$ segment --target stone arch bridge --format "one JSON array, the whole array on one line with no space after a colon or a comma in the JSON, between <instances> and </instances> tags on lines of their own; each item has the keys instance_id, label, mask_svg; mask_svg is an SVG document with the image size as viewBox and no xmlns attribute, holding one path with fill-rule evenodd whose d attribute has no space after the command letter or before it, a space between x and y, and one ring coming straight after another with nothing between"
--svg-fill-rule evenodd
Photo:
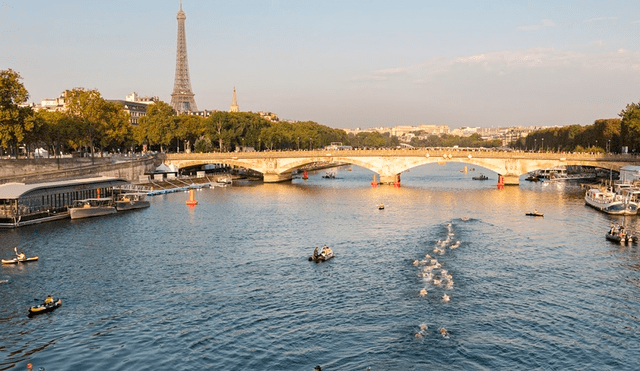
<instances>
[{"instance_id":1,"label":"stone arch bridge","mask_svg":"<svg viewBox=\"0 0 640 371\"><path fill-rule=\"evenodd\" d=\"M379 175L381 184L392 184L405 171L424 164L455 162L484 167L503 176L505 185L518 185L520 176L534 170L567 165L576 165L597 167L619 171L621 167L640 163L637 157L630 155L595 154L541 153L465 150L459 149L419 150L330 150L308 151L212 153L189 153L167 154L165 160L166 165L174 164L178 169L211 163L223 164L251 169L264 174L264 182L279 182L291 180L293 172L309 164L318 163L353 164L370 170Z\"/></svg>"}]
</instances>

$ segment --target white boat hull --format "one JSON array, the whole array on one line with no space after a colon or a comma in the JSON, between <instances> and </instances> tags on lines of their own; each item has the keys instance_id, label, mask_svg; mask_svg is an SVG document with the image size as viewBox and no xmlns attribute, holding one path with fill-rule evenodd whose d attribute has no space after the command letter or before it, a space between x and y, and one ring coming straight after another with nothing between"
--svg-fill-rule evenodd
<instances>
[{"instance_id":1,"label":"white boat hull","mask_svg":"<svg viewBox=\"0 0 640 371\"><path fill-rule=\"evenodd\" d=\"M98 207L82 208L69 208L69 214L71 219L78 219L114 214L117 212L115 206L96 206Z\"/></svg>"},{"instance_id":2,"label":"white boat hull","mask_svg":"<svg viewBox=\"0 0 640 371\"><path fill-rule=\"evenodd\" d=\"M618 195L612 193L593 190L588 190L585 196L585 203L590 206L600 211L613 215L636 215L638 212L638 203L627 201L623 199Z\"/></svg>"},{"instance_id":3,"label":"white boat hull","mask_svg":"<svg viewBox=\"0 0 640 371\"><path fill-rule=\"evenodd\" d=\"M150 202L145 200L141 201L117 201L115 204L117 211L125 211L145 208L150 207Z\"/></svg>"}]
</instances>

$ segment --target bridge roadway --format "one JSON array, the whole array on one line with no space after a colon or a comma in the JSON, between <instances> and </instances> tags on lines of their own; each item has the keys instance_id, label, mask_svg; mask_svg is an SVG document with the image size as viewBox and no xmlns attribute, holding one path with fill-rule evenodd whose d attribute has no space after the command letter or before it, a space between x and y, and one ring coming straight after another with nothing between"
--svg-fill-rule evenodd
<instances>
[{"instance_id":1,"label":"bridge roadway","mask_svg":"<svg viewBox=\"0 0 640 371\"><path fill-rule=\"evenodd\" d=\"M450 161L483 167L503 176L505 185L518 185L520 176L534 170L566 165L577 165L597 167L619 171L623 166L640 164L640 158L631 155L598 154L542 153L490 151L472 151L453 149L349 150L324 150L310 151L207 153L188 153L166 154L165 165L175 165L178 169L211 163L225 164L254 170L264 174L264 182L279 182L291 180L293 171L311 163L340 163L357 165L378 173L381 184L393 184L397 177L399 182L402 172L418 166L434 163L444 164Z\"/></svg>"}]
</instances>

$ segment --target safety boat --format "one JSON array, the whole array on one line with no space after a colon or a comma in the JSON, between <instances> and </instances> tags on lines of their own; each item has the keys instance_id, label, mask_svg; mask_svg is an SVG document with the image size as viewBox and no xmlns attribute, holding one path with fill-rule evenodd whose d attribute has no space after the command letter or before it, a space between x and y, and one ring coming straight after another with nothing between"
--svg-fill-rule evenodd
<instances>
[{"instance_id":1,"label":"safety boat","mask_svg":"<svg viewBox=\"0 0 640 371\"><path fill-rule=\"evenodd\" d=\"M56 300L58 301L53 301L51 304L43 303L37 306L33 306L29 308L29 316L50 312L60 307L61 305L61 299Z\"/></svg>"},{"instance_id":2,"label":"safety boat","mask_svg":"<svg viewBox=\"0 0 640 371\"><path fill-rule=\"evenodd\" d=\"M327 261L331 259L335 256L333 252L330 248L326 248L328 249L322 251L320 254L316 255L314 254L308 258L309 261L313 261L317 263Z\"/></svg>"},{"instance_id":3,"label":"safety boat","mask_svg":"<svg viewBox=\"0 0 640 371\"><path fill-rule=\"evenodd\" d=\"M544 214L540 212L536 211L532 211L534 212L528 212L524 215L530 216L537 217L544 217Z\"/></svg>"}]
</instances>

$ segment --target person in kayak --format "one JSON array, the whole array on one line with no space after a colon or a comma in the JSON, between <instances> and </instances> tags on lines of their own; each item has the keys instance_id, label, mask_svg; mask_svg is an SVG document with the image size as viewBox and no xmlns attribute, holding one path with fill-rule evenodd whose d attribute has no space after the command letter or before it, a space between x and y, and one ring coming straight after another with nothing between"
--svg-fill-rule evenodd
<instances>
[{"instance_id":1,"label":"person in kayak","mask_svg":"<svg viewBox=\"0 0 640 371\"><path fill-rule=\"evenodd\" d=\"M54 299L53 296L49 295L49 297L48 295L44 302L45 305L52 305L54 303Z\"/></svg>"},{"instance_id":2,"label":"person in kayak","mask_svg":"<svg viewBox=\"0 0 640 371\"><path fill-rule=\"evenodd\" d=\"M22 252L18 253L17 248L18 247L14 247L14 251L18 260L22 260L26 259L26 255Z\"/></svg>"}]
</instances>

